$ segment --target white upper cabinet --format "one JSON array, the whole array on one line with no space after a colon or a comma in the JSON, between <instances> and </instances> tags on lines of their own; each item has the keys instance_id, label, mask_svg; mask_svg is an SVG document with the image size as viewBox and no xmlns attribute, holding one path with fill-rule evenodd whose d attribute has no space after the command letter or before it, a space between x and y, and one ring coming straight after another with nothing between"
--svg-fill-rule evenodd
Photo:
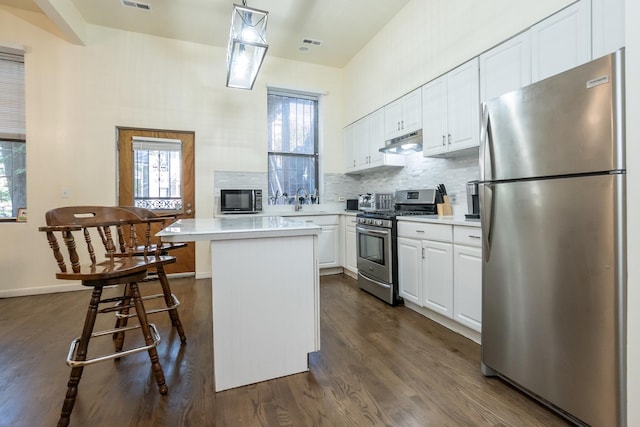
<instances>
[{"instance_id":1,"label":"white upper cabinet","mask_svg":"<svg viewBox=\"0 0 640 427\"><path fill-rule=\"evenodd\" d=\"M424 85L422 89L423 105L423 154L430 153L440 154L447 151L447 79L445 75Z\"/></svg>"},{"instance_id":2,"label":"white upper cabinet","mask_svg":"<svg viewBox=\"0 0 640 427\"><path fill-rule=\"evenodd\" d=\"M378 150L385 145L384 131L385 121L385 114L384 109L379 109L365 117L366 125L365 138L359 141L358 148L361 167L376 167L384 165L385 155Z\"/></svg>"},{"instance_id":3,"label":"white upper cabinet","mask_svg":"<svg viewBox=\"0 0 640 427\"><path fill-rule=\"evenodd\" d=\"M594 59L603 56L625 46L625 37L624 0L592 0L592 51Z\"/></svg>"},{"instance_id":4,"label":"white upper cabinet","mask_svg":"<svg viewBox=\"0 0 640 427\"><path fill-rule=\"evenodd\" d=\"M551 16L543 21L531 27L532 65L532 81L536 82L587 62L591 59L591 2L587 0L581 0L576 3Z\"/></svg>"},{"instance_id":5,"label":"white upper cabinet","mask_svg":"<svg viewBox=\"0 0 640 427\"><path fill-rule=\"evenodd\" d=\"M473 59L435 80L424 85L422 89L423 109L423 156L436 156L455 151L477 146L479 145L479 91L478 58Z\"/></svg>"},{"instance_id":6,"label":"white upper cabinet","mask_svg":"<svg viewBox=\"0 0 640 427\"><path fill-rule=\"evenodd\" d=\"M385 146L384 127L384 123L385 113L384 109L379 109L365 117L346 127L343 132L345 149L345 173L359 174L368 172L383 167L403 167L405 163L405 157L401 155L387 154L383 154L378 150Z\"/></svg>"},{"instance_id":7,"label":"white upper cabinet","mask_svg":"<svg viewBox=\"0 0 640 427\"><path fill-rule=\"evenodd\" d=\"M527 31L510 39L490 50L480 55L480 98L483 102L494 98L511 91L516 90L531 83L531 34Z\"/></svg>"},{"instance_id":8,"label":"white upper cabinet","mask_svg":"<svg viewBox=\"0 0 640 427\"><path fill-rule=\"evenodd\" d=\"M358 163L357 154L357 146L356 148L357 141L355 133L356 131L356 123L353 123L345 128L343 131L344 144L345 152L345 169L346 173L353 172L357 170L357 161Z\"/></svg>"},{"instance_id":9,"label":"white upper cabinet","mask_svg":"<svg viewBox=\"0 0 640 427\"><path fill-rule=\"evenodd\" d=\"M416 89L384 107L385 120L384 133L385 140L392 139L420 129L422 122L422 94L420 89Z\"/></svg>"}]
</instances>

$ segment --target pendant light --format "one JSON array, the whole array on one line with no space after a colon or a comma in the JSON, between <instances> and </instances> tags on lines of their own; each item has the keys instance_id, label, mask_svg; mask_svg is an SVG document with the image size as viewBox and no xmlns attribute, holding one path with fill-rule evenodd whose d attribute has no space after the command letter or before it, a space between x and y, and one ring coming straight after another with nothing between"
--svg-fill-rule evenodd
<instances>
[{"instance_id":1,"label":"pendant light","mask_svg":"<svg viewBox=\"0 0 640 427\"><path fill-rule=\"evenodd\" d=\"M227 59L227 87L251 90L263 61L268 47L266 40L266 32L268 12L251 8L246 6L246 0L244 0L242 5L234 4L230 32Z\"/></svg>"}]
</instances>

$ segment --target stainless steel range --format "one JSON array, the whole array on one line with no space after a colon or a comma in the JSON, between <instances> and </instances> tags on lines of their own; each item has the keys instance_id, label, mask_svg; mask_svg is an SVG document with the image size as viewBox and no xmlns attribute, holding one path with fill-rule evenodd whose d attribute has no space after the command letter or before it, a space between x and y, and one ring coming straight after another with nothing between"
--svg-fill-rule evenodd
<instances>
[{"instance_id":1,"label":"stainless steel range","mask_svg":"<svg viewBox=\"0 0 640 427\"><path fill-rule=\"evenodd\" d=\"M408 190L396 191L394 199L394 208L380 211L369 211L361 212L356 215L357 260L358 274L358 281L360 288L392 305L400 304L403 299L399 296L398 283L397 234L397 216L406 215L431 215L436 213L436 207L437 189L423 189L421 190Z\"/></svg>"}]
</instances>

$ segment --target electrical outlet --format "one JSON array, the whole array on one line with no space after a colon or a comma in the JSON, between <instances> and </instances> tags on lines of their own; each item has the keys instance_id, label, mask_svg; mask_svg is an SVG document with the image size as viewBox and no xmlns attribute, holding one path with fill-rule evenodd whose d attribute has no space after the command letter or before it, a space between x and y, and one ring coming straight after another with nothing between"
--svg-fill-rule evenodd
<instances>
[{"instance_id":1,"label":"electrical outlet","mask_svg":"<svg viewBox=\"0 0 640 427\"><path fill-rule=\"evenodd\" d=\"M343 196L339 196L338 198L338 202L343 202L345 201L345 197Z\"/></svg>"}]
</instances>

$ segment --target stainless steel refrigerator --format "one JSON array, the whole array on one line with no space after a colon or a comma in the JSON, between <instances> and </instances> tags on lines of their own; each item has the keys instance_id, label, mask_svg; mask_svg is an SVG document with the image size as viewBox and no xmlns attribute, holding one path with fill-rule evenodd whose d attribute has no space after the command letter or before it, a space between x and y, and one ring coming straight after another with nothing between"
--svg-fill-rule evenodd
<instances>
[{"instance_id":1,"label":"stainless steel refrigerator","mask_svg":"<svg viewBox=\"0 0 640 427\"><path fill-rule=\"evenodd\" d=\"M624 51L612 54L484 103L479 186L483 237L482 372L486 375L498 375L573 420L594 426L626 425L625 384L626 266L624 80Z\"/></svg>"}]
</instances>

